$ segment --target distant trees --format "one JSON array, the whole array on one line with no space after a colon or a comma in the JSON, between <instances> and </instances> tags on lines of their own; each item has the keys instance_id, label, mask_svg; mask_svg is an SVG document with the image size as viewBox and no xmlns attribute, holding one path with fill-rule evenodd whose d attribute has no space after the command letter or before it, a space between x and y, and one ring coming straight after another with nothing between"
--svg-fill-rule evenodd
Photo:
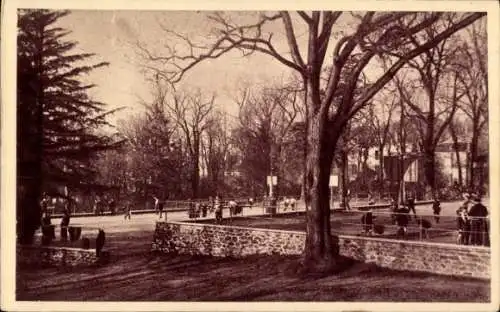
<instances>
[{"instance_id":1,"label":"distant trees","mask_svg":"<svg viewBox=\"0 0 500 312\"><path fill-rule=\"evenodd\" d=\"M109 64L104 62L81 66L82 61L90 62L94 54L87 53L71 53L78 44L64 39L69 32L54 25L58 19L67 15L69 11L29 10L18 10L17 65L17 140L18 144L17 163L18 192L17 211L18 237L21 243L30 243L40 222L40 212L39 201L43 190L55 195L64 196L60 190L60 186L66 186L70 189L92 188L95 181L96 172L90 161L97 152L120 146L119 140L112 135L106 135L103 128L107 125L106 116L114 112L105 110L105 104L91 99L87 92L95 86L82 81L82 76L95 69L104 67Z\"/></svg>"},{"instance_id":2,"label":"distant trees","mask_svg":"<svg viewBox=\"0 0 500 312\"><path fill-rule=\"evenodd\" d=\"M202 180L203 191L201 195L215 196L225 189L225 175L226 171L231 171L234 160L231 156L232 154L230 131L227 117L223 112L213 109L207 118L211 120L202 135L201 146L201 150L203 166L206 170L206 179Z\"/></svg>"},{"instance_id":3,"label":"distant trees","mask_svg":"<svg viewBox=\"0 0 500 312\"><path fill-rule=\"evenodd\" d=\"M403 114L415 116L414 121L418 123L420 132L426 179L428 186L432 190L433 198L437 197L437 189L435 173L437 172L435 154L436 148L441 138L459 107L459 101L464 94L458 82L458 73L456 68L458 47L456 44L457 36L442 40L439 44L416 57L408 62L408 70L401 72L394 80L406 110ZM441 30L449 27L455 22L444 19L430 27L427 27L423 33L418 35L413 35L409 37L412 46L417 47L421 46L422 42L435 37L439 34ZM411 78L414 73L419 78ZM406 75L402 79L402 74Z\"/></svg>"},{"instance_id":4,"label":"distant trees","mask_svg":"<svg viewBox=\"0 0 500 312\"><path fill-rule=\"evenodd\" d=\"M486 20L479 20L468 28L466 32L462 34L463 41L459 47L459 51L456 64L458 74L457 78L464 90L465 95L461 102L460 108L465 114L469 120L471 133L470 146L469 152L470 158L467 164L468 179L467 184L468 188L472 190L481 188L481 182L478 178L477 171L473 167L478 164L480 152L479 149L480 140L482 136L487 140L488 110L488 94L487 45L486 24Z\"/></svg>"},{"instance_id":5,"label":"distant trees","mask_svg":"<svg viewBox=\"0 0 500 312\"><path fill-rule=\"evenodd\" d=\"M250 186L252 193L262 195L267 193L266 176L271 175L278 175L278 188L286 185L285 158L289 159L291 155L296 155L301 162L301 146L297 152L291 142L296 139L291 131L295 123L299 118L299 111L297 97L297 92L289 90L283 86L271 86L256 90L245 89L238 100L239 110L238 124L233 132L233 140L241 155L240 168L250 180Z\"/></svg>"}]
</instances>

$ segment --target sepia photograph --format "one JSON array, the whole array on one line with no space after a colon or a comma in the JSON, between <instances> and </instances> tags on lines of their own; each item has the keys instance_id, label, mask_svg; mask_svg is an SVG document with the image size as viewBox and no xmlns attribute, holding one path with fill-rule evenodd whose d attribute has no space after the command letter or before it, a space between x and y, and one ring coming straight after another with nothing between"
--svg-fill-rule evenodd
<instances>
[{"instance_id":1,"label":"sepia photograph","mask_svg":"<svg viewBox=\"0 0 500 312\"><path fill-rule=\"evenodd\" d=\"M493 1L435 1L436 9L427 1L352 1L344 6L326 3L241 6L194 2L190 7L175 7L168 1L150 1L142 8L138 1L88 2L44 4L33 1L6 1L2 7L2 311L263 310L421 310L494 311L498 309L498 157L498 4Z\"/></svg>"}]
</instances>

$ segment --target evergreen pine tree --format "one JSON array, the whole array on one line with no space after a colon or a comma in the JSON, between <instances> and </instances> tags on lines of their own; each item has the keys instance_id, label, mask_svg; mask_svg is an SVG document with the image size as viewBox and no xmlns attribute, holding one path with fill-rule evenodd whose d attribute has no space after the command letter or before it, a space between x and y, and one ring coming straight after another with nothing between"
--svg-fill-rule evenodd
<instances>
[{"instance_id":1,"label":"evergreen pine tree","mask_svg":"<svg viewBox=\"0 0 500 312\"><path fill-rule=\"evenodd\" d=\"M97 152L115 147L121 143L112 135L105 135L103 127L108 125L105 118L115 111L105 111L105 104L91 99L87 93L95 85L83 83L81 77L91 71L109 65L104 62L89 65L94 54L88 53L72 54L77 42L63 40L70 32L53 25L61 18L69 14L69 11L38 10L18 10L18 17L17 112L17 177L18 181L17 224L18 238L21 243L31 243L35 232L39 226L41 212L39 203L43 190L54 194L62 186L79 189L91 187L95 176L95 171L92 167L92 159Z\"/></svg>"}]
</instances>

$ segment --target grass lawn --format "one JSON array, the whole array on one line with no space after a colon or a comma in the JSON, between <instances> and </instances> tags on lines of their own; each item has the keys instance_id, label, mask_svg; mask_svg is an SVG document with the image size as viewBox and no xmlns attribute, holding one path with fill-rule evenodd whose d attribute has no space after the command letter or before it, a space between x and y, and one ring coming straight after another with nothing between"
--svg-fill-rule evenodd
<instances>
[{"instance_id":1,"label":"grass lawn","mask_svg":"<svg viewBox=\"0 0 500 312\"><path fill-rule=\"evenodd\" d=\"M302 231L306 231L306 222L304 214L290 215L292 214L284 215L280 215L261 217L236 217L231 219L227 216L222 222L223 225L227 225L281 230ZM420 235L420 229L412 214L408 229L408 234L406 239L415 240L424 240L443 243L456 243L456 218L451 216L441 216L439 224L435 223L434 219L427 217L426 218L433 223L430 229L428 238ZM353 212L332 212L331 221L331 225L332 233L336 234L353 235L361 235L362 231L361 219L362 213L358 211ZM375 236L386 238L398 238L397 233L398 226L393 224L387 210L376 211L376 218L373 224L382 224L385 228L385 233ZM195 222L203 223L218 224L214 219L209 220L199 220Z\"/></svg>"},{"instance_id":2,"label":"grass lawn","mask_svg":"<svg viewBox=\"0 0 500 312\"><path fill-rule=\"evenodd\" d=\"M96 301L300 301L404 301L488 302L490 298L490 281L440 276L422 273L402 272L385 269L362 263L352 263L341 273L319 278L300 278L289 273L289 267L298 260L294 257L258 256L243 259L185 256L153 255L149 252L152 235L151 231L136 231L128 233L112 233L107 236L107 246L112 255L111 261L108 265L94 268L35 268L17 267L17 300Z\"/></svg>"}]
</instances>

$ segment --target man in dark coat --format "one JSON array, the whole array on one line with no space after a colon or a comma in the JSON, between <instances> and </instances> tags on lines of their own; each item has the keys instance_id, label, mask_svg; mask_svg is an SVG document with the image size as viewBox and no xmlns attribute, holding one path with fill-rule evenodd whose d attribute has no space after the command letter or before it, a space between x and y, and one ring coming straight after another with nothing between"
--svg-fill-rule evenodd
<instances>
[{"instance_id":1,"label":"man in dark coat","mask_svg":"<svg viewBox=\"0 0 500 312\"><path fill-rule=\"evenodd\" d=\"M486 235L488 234L486 230L486 225L487 221L486 218L488 215L488 211L486 207L481 203L480 197L476 195L472 199L474 204L470 208L468 214L471 220L471 235L470 239L471 245L483 245L486 241Z\"/></svg>"},{"instance_id":2,"label":"man in dark coat","mask_svg":"<svg viewBox=\"0 0 500 312\"><path fill-rule=\"evenodd\" d=\"M70 221L70 211L67 207L64 211L63 217L62 217L60 225L61 229L60 230L61 241L62 240L66 241L67 239L68 228Z\"/></svg>"},{"instance_id":3,"label":"man in dark coat","mask_svg":"<svg viewBox=\"0 0 500 312\"><path fill-rule=\"evenodd\" d=\"M436 223L439 223L440 217L441 208L439 199L436 198L433 203L433 210L434 216Z\"/></svg>"},{"instance_id":4,"label":"man in dark coat","mask_svg":"<svg viewBox=\"0 0 500 312\"><path fill-rule=\"evenodd\" d=\"M416 221L417 219L415 205L415 200L414 196L410 194L408 198L407 199L407 207L409 211L407 212L413 212Z\"/></svg>"}]
</instances>

